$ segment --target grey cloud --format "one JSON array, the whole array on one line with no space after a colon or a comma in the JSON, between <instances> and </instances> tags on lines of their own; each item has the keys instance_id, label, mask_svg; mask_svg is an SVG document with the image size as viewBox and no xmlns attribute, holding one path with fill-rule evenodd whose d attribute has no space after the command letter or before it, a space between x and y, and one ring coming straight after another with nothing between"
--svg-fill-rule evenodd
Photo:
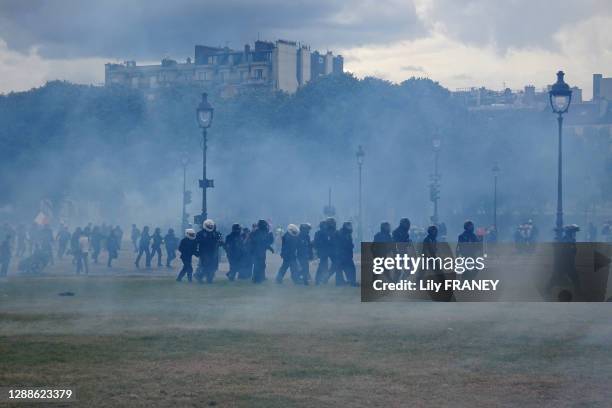
<instances>
[{"instance_id":1,"label":"grey cloud","mask_svg":"<svg viewBox=\"0 0 612 408\"><path fill-rule=\"evenodd\" d=\"M480 46L491 45L503 53L510 48L528 48L557 49L553 36L560 28L597 15L610 15L612 11L609 0L559 0L555 1L543 0L524 0L502 1L478 0L435 0L430 5L427 15L429 23L441 23L448 34L459 41Z\"/></svg>"},{"instance_id":2,"label":"grey cloud","mask_svg":"<svg viewBox=\"0 0 612 408\"><path fill-rule=\"evenodd\" d=\"M128 58L155 60L166 55L179 58L192 55L194 44L226 45L240 49L244 43L252 42L259 35L261 39L283 38L302 41L317 48L346 48L359 45L382 43L427 35L426 29L418 18L412 1L396 2L361 0L350 2L335 0L288 1L278 0L213 0L207 1L185 0L170 1L156 0L134 0L130 1L112 0L98 1L66 0L49 1L39 0L5 0L0 3L0 36L12 50L24 51L36 46L43 57L50 58L99 57L123 59Z\"/></svg>"},{"instance_id":3,"label":"grey cloud","mask_svg":"<svg viewBox=\"0 0 612 408\"><path fill-rule=\"evenodd\" d=\"M421 66L410 65L407 65L405 66L400 67L401 72L402 71L409 72L425 72L424 68Z\"/></svg>"},{"instance_id":4,"label":"grey cloud","mask_svg":"<svg viewBox=\"0 0 612 408\"><path fill-rule=\"evenodd\" d=\"M474 78L472 76L468 74L463 73L461 74L452 75L451 78L455 80L470 80Z\"/></svg>"}]
</instances>

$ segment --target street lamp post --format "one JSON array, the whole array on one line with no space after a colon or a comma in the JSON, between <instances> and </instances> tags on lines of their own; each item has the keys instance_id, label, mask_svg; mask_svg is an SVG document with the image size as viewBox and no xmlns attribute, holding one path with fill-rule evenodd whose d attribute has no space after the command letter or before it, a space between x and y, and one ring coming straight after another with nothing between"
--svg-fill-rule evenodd
<instances>
[{"instance_id":1,"label":"street lamp post","mask_svg":"<svg viewBox=\"0 0 612 408\"><path fill-rule=\"evenodd\" d=\"M182 198L183 196L182 205L182 209L181 226L183 233L187 229L188 225L188 219L186 211L186 205L191 202L191 192L186 190L186 172L188 161L188 157L186 153L181 159L181 163L183 168L183 191Z\"/></svg>"},{"instance_id":2,"label":"street lamp post","mask_svg":"<svg viewBox=\"0 0 612 408\"><path fill-rule=\"evenodd\" d=\"M212 122L214 109L208 101L206 93L202 93L202 100L196 110L197 121L202 131L203 141L202 139L203 165L202 172L203 176L201 180L199 180L199 187L202 188L202 205L201 214L194 218L196 224L201 226L204 220L206 220L208 215L207 210L207 189L214 187L214 181L211 179L207 179L207 129L211 126Z\"/></svg>"},{"instance_id":3,"label":"street lamp post","mask_svg":"<svg viewBox=\"0 0 612 408\"><path fill-rule=\"evenodd\" d=\"M549 97L550 103L553 113L557 114L558 128L558 152L557 209L556 217L555 240L560 242L563 237L563 193L562 166L562 138L563 114L568 111L571 101L572 92L568 84L564 82L564 72L560 70L557 74L557 82L551 88L549 92Z\"/></svg>"},{"instance_id":4,"label":"street lamp post","mask_svg":"<svg viewBox=\"0 0 612 408\"><path fill-rule=\"evenodd\" d=\"M434 207L433 215L431 218L432 224L437 226L439 221L438 205L440 189L439 159L439 153L441 145L440 139L435 139L432 141L432 145L434 153L434 172L432 176L432 182L430 185L430 199L433 203Z\"/></svg>"},{"instance_id":5,"label":"street lamp post","mask_svg":"<svg viewBox=\"0 0 612 408\"><path fill-rule=\"evenodd\" d=\"M494 178L494 183L493 206L493 227L495 231L496 235L498 233L497 212L497 189L498 177L500 170L500 169L497 163L493 166L492 170Z\"/></svg>"},{"instance_id":6,"label":"street lamp post","mask_svg":"<svg viewBox=\"0 0 612 408\"><path fill-rule=\"evenodd\" d=\"M359 221L358 230L358 238L359 242L363 242L363 224L362 201L362 168L364 161L365 153L361 145L359 145L356 154L357 163L358 167L358 223Z\"/></svg>"}]
</instances>

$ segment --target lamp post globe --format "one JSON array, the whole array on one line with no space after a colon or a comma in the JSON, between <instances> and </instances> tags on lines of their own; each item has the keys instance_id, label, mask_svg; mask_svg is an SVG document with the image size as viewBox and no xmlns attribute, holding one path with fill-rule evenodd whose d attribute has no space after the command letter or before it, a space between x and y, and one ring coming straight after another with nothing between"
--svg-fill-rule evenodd
<instances>
[{"instance_id":1,"label":"lamp post globe","mask_svg":"<svg viewBox=\"0 0 612 408\"><path fill-rule=\"evenodd\" d=\"M210 127L212 123L213 117L214 108L212 106L209 102L207 97L207 93L202 93L202 99L196 110L196 115L198 124L202 129L206 129Z\"/></svg>"},{"instance_id":2,"label":"lamp post globe","mask_svg":"<svg viewBox=\"0 0 612 408\"><path fill-rule=\"evenodd\" d=\"M357 150L356 155L358 165L363 165L365 154L362 145L359 145Z\"/></svg>"},{"instance_id":3,"label":"lamp post globe","mask_svg":"<svg viewBox=\"0 0 612 408\"><path fill-rule=\"evenodd\" d=\"M549 99L551 107L553 112L560 115L567 112L571 103L572 93L570 87L564 80L564 75L565 75L563 71L557 71L557 82L553 84L549 92Z\"/></svg>"},{"instance_id":4,"label":"lamp post globe","mask_svg":"<svg viewBox=\"0 0 612 408\"><path fill-rule=\"evenodd\" d=\"M439 151L439 150L441 146L441 140L437 138L436 138L432 140L432 146L434 150L435 151Z\"/></svg>"}]
</instances>

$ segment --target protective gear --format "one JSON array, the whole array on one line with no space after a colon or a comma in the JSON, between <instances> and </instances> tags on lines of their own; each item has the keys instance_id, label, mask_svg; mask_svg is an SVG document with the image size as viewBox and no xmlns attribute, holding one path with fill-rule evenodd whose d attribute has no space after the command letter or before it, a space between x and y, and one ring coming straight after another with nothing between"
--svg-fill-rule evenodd
<instances>
[{"instance_id":1,"label":"protective gear","mask_svg":"<svg viewBox=\"0 0 612 408\"><path fill-rule=\"evenodd\" d=\"M260 230L268 231L269 229L269 225L267 221L262 219L263 220L259 220L257 224L257 229Z\"/></svg>"},{"instance_id":2,"label":"protective gear","mask_svg":"<svg viewBox=\"0 0 612 408\"><path fill-rule=\"evenodd\" d=\"M195 240L196 236L196 231L190 228L185 230L185 236L189 239L191 240Z\"/></svg>"},{"instance_id":3,"label":"protective gear","mask_svg":"<svg viewBox=\"0 0 612 408\"><path fill-rule=\"evenodd\" d=\"M382 222L380 225L380 231L374 235L373 242L392 242L393 240L392 236L391 235L391 227L389 223L387 222Z\"/></svg>"},{"instance_id":4,"label":"protective gear","mask_svg":"<svg viewBox=\"0 0 612 408\"><path fill-rule=\"evenodd\" d=\"M344 222L342 228L348 231L352 232L353 230L352 224L349 220L349 222Z\"/></svg>"},{"instance_id":5,"label":"protective gear","mask_svg":"<svg viewBox=\"0 0 612 408\"><path fill-rule=\"evenodd\" d=\"M464 223L464 227L463 225L465 231L473 232L474 230L474 225L472 221L469 220Z\"/></svg>"},{"instance_id":6,"label":"protective gear","mask_svg":"<svg viewBox=\"0 0 612 408\"><path fill-rule=\"evenodd\" d=\"M287 228L288 233L292 235L293 236L297 236L299 232L299 229L297 225L293 224L289 224Z\"/></svg>"},{"instance_id":7,"label":"protective gear","mask_svg":"<svg viewBox=\"0 0 612 408\"><path fill-rule=\"evenodd\" d=\"M215 226L215 222L211 219L208 219L203 222L203 229L209 232L211 232L214 230Z\"/></svg>"},{"instance_id":8,"label":"protective gear","mask_svg":"<svg viewBox=\"0 0 612 408\"><path fill-rule=\"evenodd\" d=\"M400 221L399 226L394 230L392 234L393 242L399 242L408 243L412 242L410 238L410 228L411 224L408 218L402 218Z\"/></svg>"}]
</instances>

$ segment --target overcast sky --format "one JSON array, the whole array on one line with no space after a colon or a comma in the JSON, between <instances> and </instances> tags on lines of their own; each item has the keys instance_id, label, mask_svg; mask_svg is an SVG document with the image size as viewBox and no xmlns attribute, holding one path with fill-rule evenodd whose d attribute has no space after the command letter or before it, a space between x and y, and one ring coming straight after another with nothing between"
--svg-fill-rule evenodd
<instances>
[{"instance_id":1,"label":"overcast sky","mask_svg":"<svg viewBox=\"0 0 612 408\"><path fill-rule=\"evenodd\" d=\"M30 89L52 79L64 79L81 83L103 83L104 63L132 59L142 62L159 61L164 55L181 60L193 55L193 44L223 45L238 48L258 38L272 40L280 38L299 41L317 49L333 51L345 55L345 69L361 76L372 75L398 82L413 76L427 76L451 89L474 86L522 88L526 83L542 87L553 82L558 69L565 69L567 82L584 88L585 97L591 97L592 72L612 76L612 0L303 0L172 0L0 0L0 92Z\"/></svg>"}]
</instances>

